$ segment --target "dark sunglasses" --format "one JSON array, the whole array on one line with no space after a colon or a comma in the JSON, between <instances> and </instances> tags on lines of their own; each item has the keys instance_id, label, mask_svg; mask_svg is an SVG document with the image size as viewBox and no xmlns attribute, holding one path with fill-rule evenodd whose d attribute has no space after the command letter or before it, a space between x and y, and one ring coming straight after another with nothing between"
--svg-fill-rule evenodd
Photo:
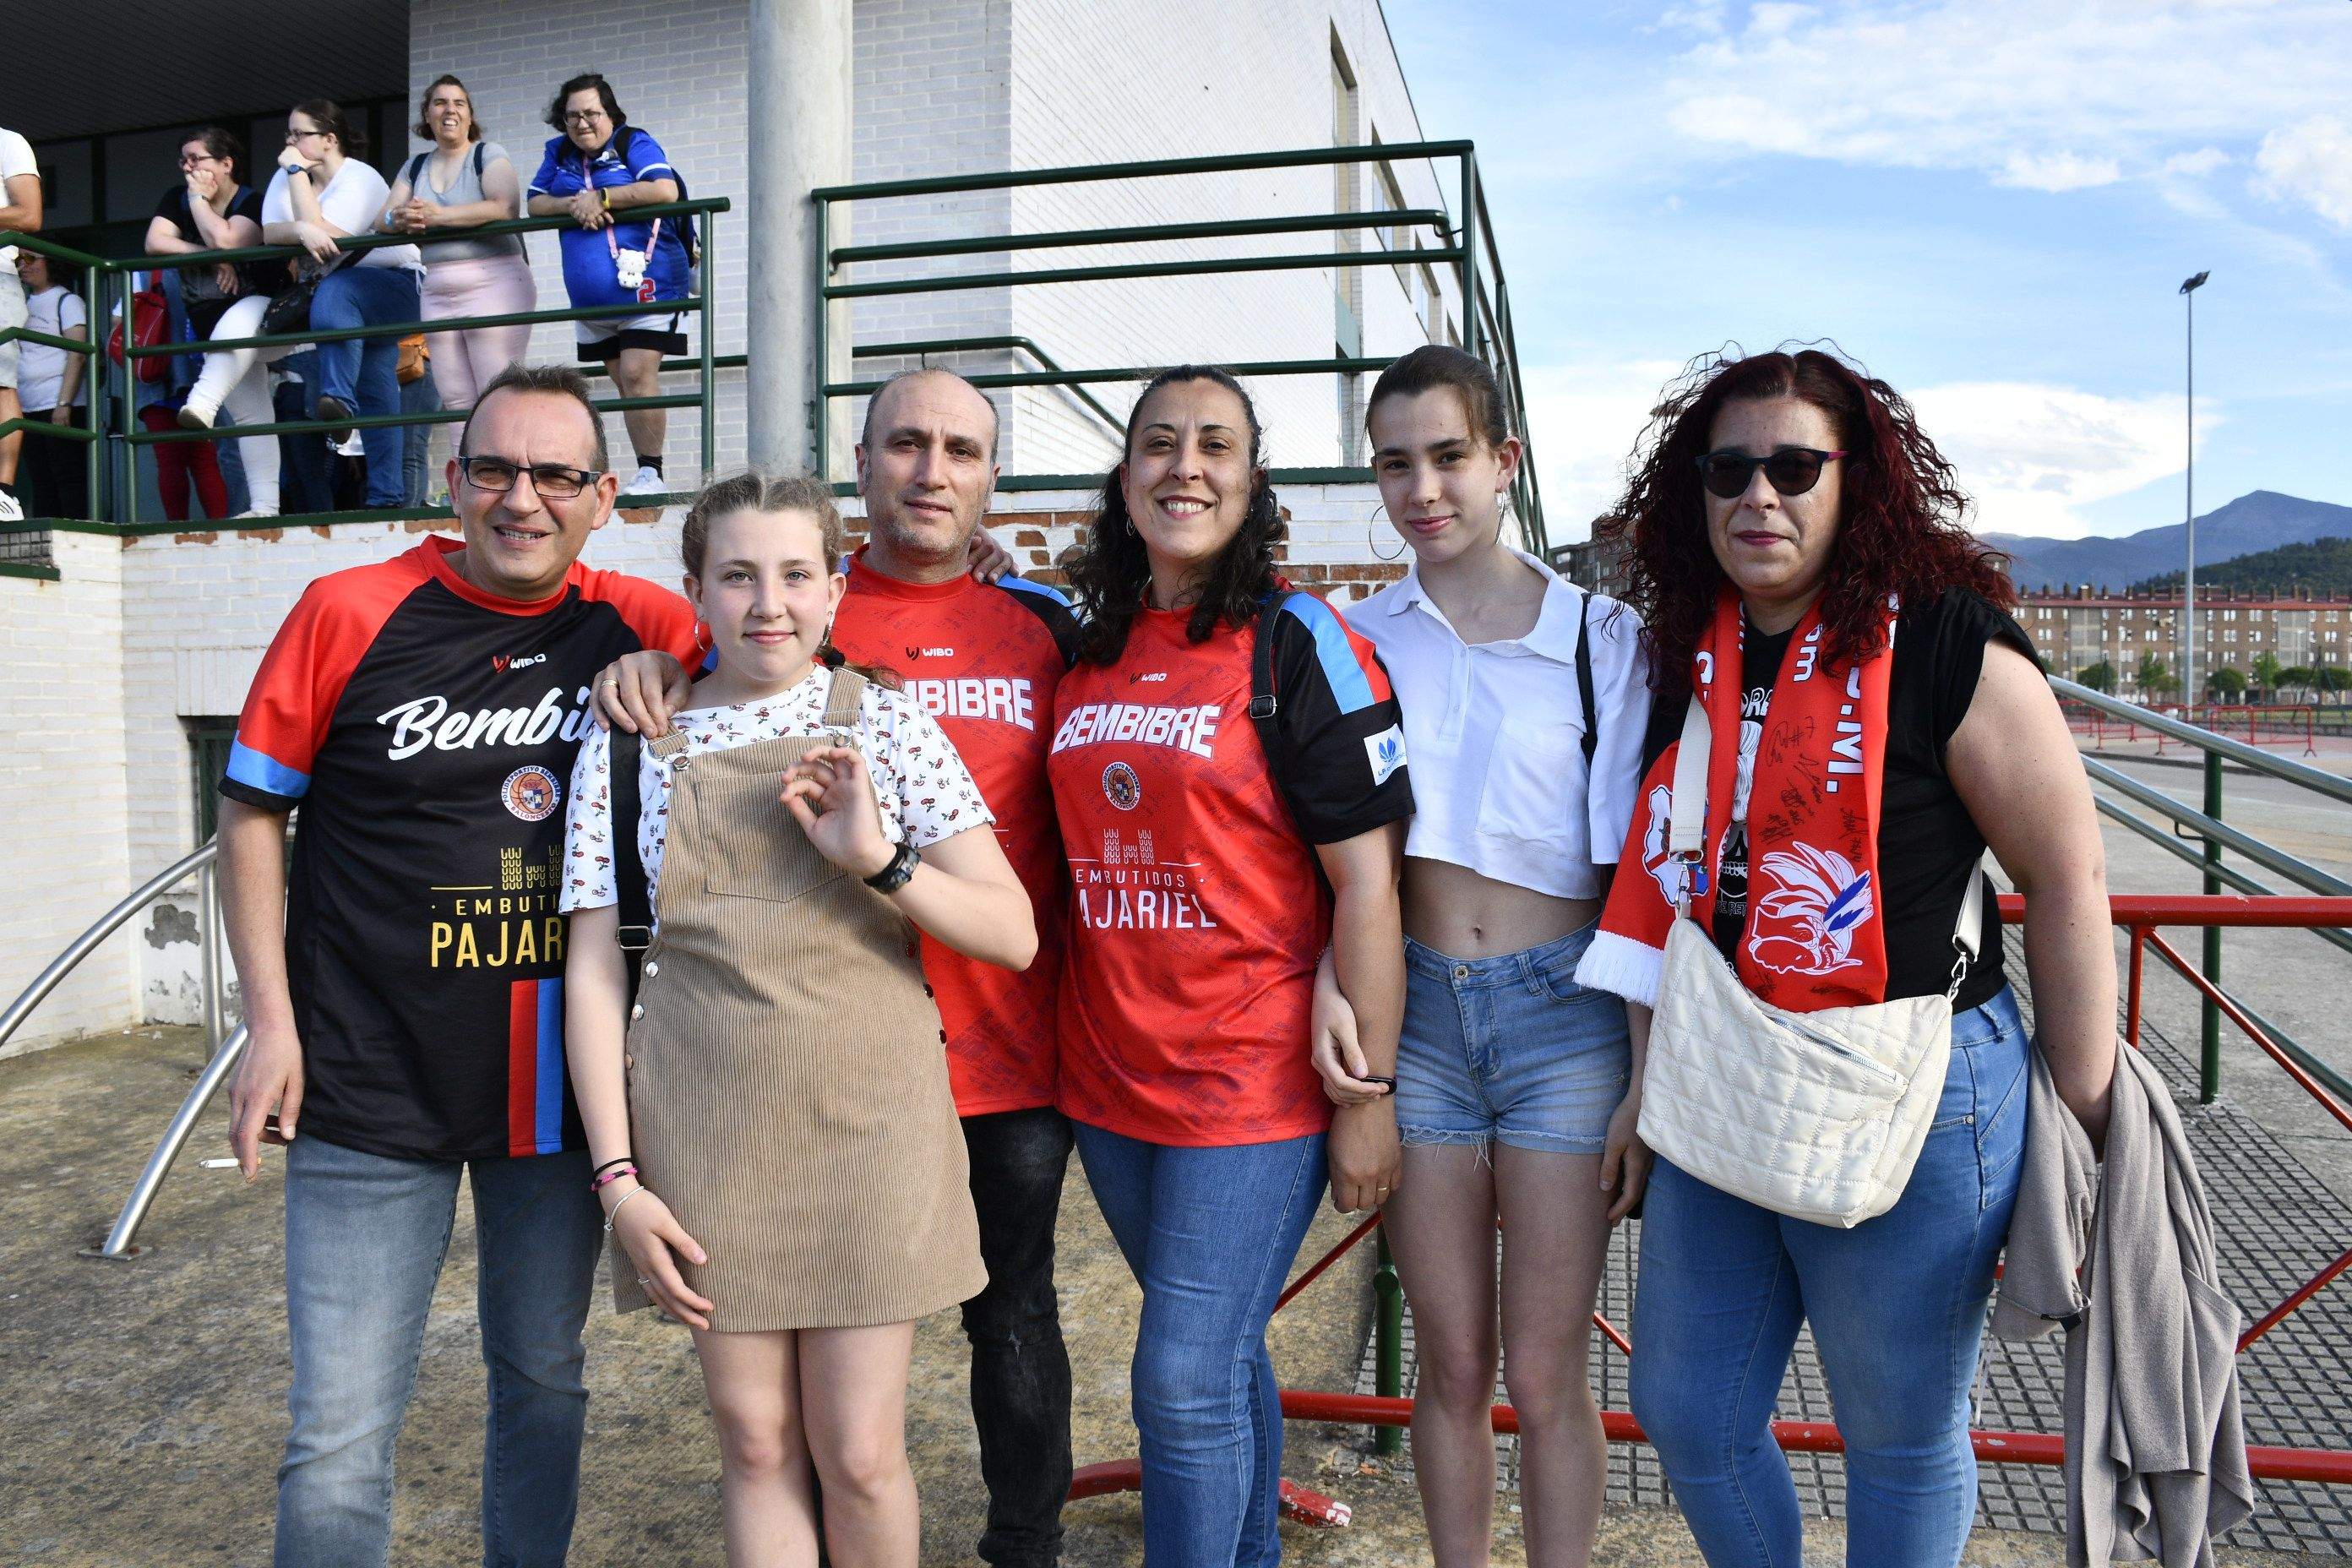
<instances>
[{"instance_id":1,"label":"dark sunglasses","mask_svg":"<svg viewBox=\"0 0 2352 1568\"><path fill-rule=\"evenodd\" d=\"M1763 469L1772 489L1782 497L1804 494L1817 484L1825 463L1849 456L1845 451L1830 451L1793 447L1780 448L1762 458L1727 448L1704 454L1696 460L1706 489L1718 499L1734 500L1746 493L1758 468Z\"/></svg>"},{"instance_id":2,"label":"dark sunglasses","mask_svg":"<svg viewBox=\"0 0 2352 1568\"><path fill-rule=\"evenodd\" d=\"M503 492L510 490L520 475L528 473L535 492L543 499L567 499L578 496L600 476L595 472L562 465L543 464L526 468L498 457L460 457L460 470L468 482L484 491Z\"/></svg>"}]
</instances>

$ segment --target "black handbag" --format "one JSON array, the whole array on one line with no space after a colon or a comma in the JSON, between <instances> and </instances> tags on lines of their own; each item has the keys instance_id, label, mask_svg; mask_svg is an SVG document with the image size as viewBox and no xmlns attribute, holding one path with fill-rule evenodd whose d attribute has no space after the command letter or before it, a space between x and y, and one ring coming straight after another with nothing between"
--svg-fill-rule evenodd
<instances>
[{"instance_id":1,"label":"black handbag","mask_svg":"<svg viewBox=\"0 0 2352 1568\"><path fill-rule=\"evenodd\" d=\"M259 335L302 332L310 330L313 297L324 272L300 279L272 295L263 313L259 326Z\"/></svg>"}]
</instances>

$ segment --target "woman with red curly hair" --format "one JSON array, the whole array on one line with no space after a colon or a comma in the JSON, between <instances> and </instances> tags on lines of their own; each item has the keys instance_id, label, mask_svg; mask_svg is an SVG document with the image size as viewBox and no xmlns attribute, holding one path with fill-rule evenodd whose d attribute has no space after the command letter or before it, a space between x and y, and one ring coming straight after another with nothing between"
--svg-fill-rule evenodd
<instances>
[{"instance_id":1,"label":"woman with red curly hair","mask_svg":"<svg viewBox=\"0 0 2352 1568\"><path fill-rule=\"evenodd\" d=\"M1578 979L1627 997L1638 1059L1645 1049L1678 894L1753 996L1790 1014L1948 994L1952 1007L1949 1066L1919 1159L1892 1207L1849 1228L1787 1216L1657 1159L1647 1188L1633 1335L1631 1399L1712 1568L1796 1568L1802 1542L1798 1497L1769 1426L1801 1324L1811 1321L1847 1448L1847 1563L1874 1568L1946 1568L1958 1563L1975 1511L1976 1473L1967 1421L1987 1302L2016 1193L2027 1113L2028 1047L1990 905L1974 959L1954 942L1964 899L1988 847L2027 902L2025 946L2040 1042L2063 1100L2095 1140L2104 1136L2114 1062L2115 985L2100 842L2090 790L2056 703L2007 608L2015 597L1997 557L1966 531L1953 473L1895 391L1832 353L1810 350L1699 360L1658 410L1612 531L1630 547L1633 603L1649 626L1660 736L1679 730L1696 694L1713 747L1698 875L1665 854L1676 742L1651 765L1601 925Z\"/></svg>"}]
</instances>

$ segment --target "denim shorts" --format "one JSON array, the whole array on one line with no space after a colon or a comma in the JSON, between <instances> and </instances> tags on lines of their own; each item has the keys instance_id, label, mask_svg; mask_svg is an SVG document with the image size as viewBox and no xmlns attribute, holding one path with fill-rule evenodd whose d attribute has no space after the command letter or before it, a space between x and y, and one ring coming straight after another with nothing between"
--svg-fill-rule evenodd
<instances>
[{"instance_id":1,"label":"denim shorts","mask_svg":"<svg viewBox=\"0 0 2352 1568\"><path fill-rule=\"evenodd\" d=\"M1590 926L1545 944L1508 955L1473 960L1454 959L1408 939L1406 1006L1397 1067L1396 1115L1406 1145L1502 1143L1530 1151L1596 1155L1603 1151L1609 1121L1629 1088L1631 1053L1626 1012L1620 997L1578 984L1574 972L1596 929Z\"/></svg>"}]
</instances>

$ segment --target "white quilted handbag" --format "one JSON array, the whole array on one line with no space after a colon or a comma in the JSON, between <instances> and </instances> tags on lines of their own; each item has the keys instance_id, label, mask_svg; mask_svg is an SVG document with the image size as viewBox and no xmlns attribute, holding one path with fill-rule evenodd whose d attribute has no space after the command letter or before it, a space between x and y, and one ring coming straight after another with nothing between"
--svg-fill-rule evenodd
<instances>
[{"instance_id":1,"label":"white quilted handbag","mask_svg":"<svg viewBox=\"0 0 2352 1568\"><path fill-rule=\"evenodd\" d=\"M1718 1189L1793 1218L1850 1228L1893 1207L1908 1182L1938 1102L1949 1061L1952 1000L1982 938L1982 873L1973 872L1953 937L1957 956L1948 993L1808 1013L1789 1012L1758 1000L1688 910L1693 871L1702 863L1710 727L1696 698L1685 718L1673 785L1669 856L1688 867L1669 936L1647 1049L1639 1130L1643 1141L1679 1167Z\"/></svg>"}]
</instances>

